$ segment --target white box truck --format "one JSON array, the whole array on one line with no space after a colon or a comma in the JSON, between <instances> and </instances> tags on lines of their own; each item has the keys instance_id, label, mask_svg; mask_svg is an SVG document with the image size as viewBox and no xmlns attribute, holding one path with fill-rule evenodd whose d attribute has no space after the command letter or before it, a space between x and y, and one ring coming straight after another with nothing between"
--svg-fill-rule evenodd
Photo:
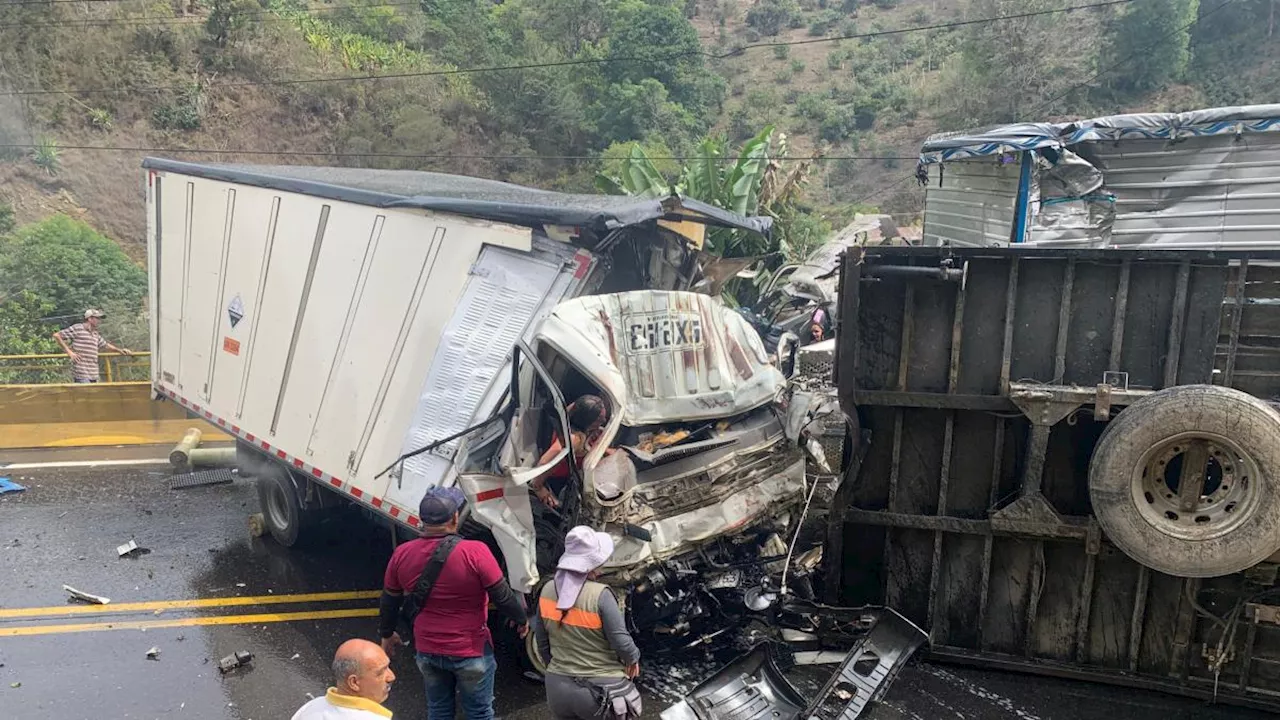
<instances>
[{"instance_id":1,"label":"white box truck","mask_svg":"<svg viewBox=\"0 0 1280 720\"><path fill-rule=\"evenodd\" d=\"M805 496L805 458L797 440L801 423L778 402L786 383L748 322L713 296L693 292L708 258L696 250L707 224L767 233L769 219L741 217L688 200L566 195L471 178L420 172L336 168L235 166L146 160L153 390L237 437L242 472L257 479L266 525L281 544L297 543L318 511L342 501L358 503L410 533L419 525L415 509L428 486L458 484L468 497L464 532L491 542L515 588L528 593L556 559L567 527L586 523L617 536L607 578L631 592L629 610L638 626L661 635L700 632L696 620L717 621L692 582L703 579L697 568L741 568L784 551L788 525ZM609 408L603 435L571 472L555 511L533 498L527 485L558 461L535 467L554 434L568 437L567 404L584 393L600 396Z\"/></svg>"}]
</instances>

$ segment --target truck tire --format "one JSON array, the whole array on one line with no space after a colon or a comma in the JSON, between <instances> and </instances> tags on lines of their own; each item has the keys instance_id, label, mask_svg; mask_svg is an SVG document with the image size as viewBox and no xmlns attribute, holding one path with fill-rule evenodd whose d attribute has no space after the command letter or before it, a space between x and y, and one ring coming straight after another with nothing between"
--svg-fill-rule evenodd
<instances>
[{"instance_id":1,"label":"truck tire","mask_svg":"<svg viewBox=\"0 0 1280 720\"><path fill-rule=\"evenodd\" d=\"M302 505L300 493L288 471L273 462L263 464L256 478L256 482L263 516L268 530L274 539L283 546L290 547L298 544L309 521L311 514Z\"/></svg>"},{"instance_id":2,"label":"truck tire","mask_svg":"<svg viewBox=\"0 0 1280 720\"><path fill-rule=\"evenodd\" d=\"M1094 513L1110 541L1137 562L1167 575L1200 578L1228 575L1252 567L1280 550L1280 414L1266 402L1234 389L1208 385L1186 385L1159 391L1129 406L1112 421L1096 444L1089 466L1089 490ZM1197 464L1204 470L1187 476L1181 469L1185 461ZM1183 476L1194 482L1197 474L1203 486L1188 485L1181 494Z\"/></svg>"}]
</instances>

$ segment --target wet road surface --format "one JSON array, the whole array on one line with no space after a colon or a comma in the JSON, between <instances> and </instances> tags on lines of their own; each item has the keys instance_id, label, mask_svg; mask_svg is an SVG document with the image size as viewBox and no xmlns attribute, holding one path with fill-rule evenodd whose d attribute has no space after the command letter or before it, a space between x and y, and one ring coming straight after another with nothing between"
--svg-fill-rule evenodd
<instances>
[{"instance_id":1,"label":"wet road surface","mask_svg":"<svg viewBox=\"0 0 1280 720\"><path fill-rule=\"evenodd\" d=\"M0 473L30 488L24 493L0 495L0 717L15 720L76 720L190 718L197 720L283 720L329 684L328 662L335 647L349 637L374 637L377 591L392 539L356 510L330 520L311 547L288 550L248 534L248 516L259 508L251 482L169 491L167 466L151 464L56 468L0 468ZM1157 720L1250 720L1268 715L1155 694L1063 681L920 663L905 668L882 705L868 715L875 720L1056 720L1104 716ZM508 720L546 718L541 686L522 678L514 649L500 638L497 713ZM425 718L421 684L409 653L400 653L393 666L400 679L388 703L398 718ZM93 459L94 455L46 452L2 457L0 463ZM241 649L257 655L252 665L223 675L215 668L219 659ZM68 605L63 584L112 599L108 606ZM810 668L795 674L796 685L807 694L814 692L826 670ZM116 547L132 539L152 552L133 558L117 558ZM650 692L645 715L655 717L670 699ZM693 677L664 685L675 690L692 684ZM151 647L159 650L158 660L146 657ZM143 456L132 450L120 458Z\"/></svg>"}]
</instances>

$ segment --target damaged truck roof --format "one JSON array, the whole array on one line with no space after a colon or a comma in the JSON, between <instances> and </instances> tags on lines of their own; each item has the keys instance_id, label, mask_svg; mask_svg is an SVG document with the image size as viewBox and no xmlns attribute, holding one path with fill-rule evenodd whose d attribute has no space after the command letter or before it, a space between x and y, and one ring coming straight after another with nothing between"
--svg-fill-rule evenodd
<instances>
[{"instance_id":1,"label":"damaged truck roof","mask_svg":"<svg viewBox=\"0 0 1280 720\"><path fill-rule=\"evenodd\" d=\"M560 193L474 177L419 171L337 167L250 165L184 162L159 158L145 158L143 168L272 189L385 208L419 208L528 227L553 225L585 227L600 233L661 219L694 222L769 234L773 218L741 215L696 200L675 196L663 198L574 194Z\"/></svg>"},{"instance_id":2,"label":"damaged truck roof","mask_svg":"<svg viewBox=\"0 0 1280 720\"><path fill-rule=\"evenodd\" d=\"M1280 104L1268 104L1204 109L1180 113L1140 113L1116 115L1060 123L1019 123L983 129L936 134L927 139L921 149L919 161L924 164L1052 147L1066 147L1088 141L1132 139L1161 139L1174 140L1185 137L1272 132L1280 131Z\"/></svg>"},{"instance_id":3,"label":"damaged truck roof","mask_svg":"<svg viewBox=\"0 0 1280 720\"><path fill-rule=\"evenodd\" d=\"M698 293L643 291L577 298L560 304L538 329L539 338L575 361L583 372L622 405L623 423L630 426L724 418L756 408L771 400L786 380L772 364L758 335L741 315L718 300Z\"/></svg>"}]
</instances>

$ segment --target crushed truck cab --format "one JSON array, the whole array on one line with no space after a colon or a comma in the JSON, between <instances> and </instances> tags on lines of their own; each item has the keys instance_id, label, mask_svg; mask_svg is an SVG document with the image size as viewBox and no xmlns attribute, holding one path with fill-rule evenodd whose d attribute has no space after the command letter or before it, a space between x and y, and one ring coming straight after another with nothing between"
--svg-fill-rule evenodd
<instances>
[{"instance_id":1,"label":"crushed truck cab","mask_svg":"<svg viewBox=\"0 0 1280 720\"><path fill-rule=\"evenodd\" d=\"M651 565L694 551L706 541L737 533L758 522L785 514L803 496L806 460L796 444L786 437L781 413L774 403L787 381L770 362L759 337L744 318L715 299L695 293L638 291L576 299L559 305L536 331L532 343L515 354L521 359L511 386L519 388L495 430L481 427L461 455L460 483L473 507L473 517L492 530L503 550L512 584L529 592L540 577L537 544L563 532L561 526L571 520L609 531L617 548L603 571L620 583L640 579ZM563 452L541 468L532 466L549 444L550 432L567 437L567 403L582 394L598 395L608 404L608 422L579 467L574 463L563 510L554 520L532 505L525 485L563 460ZM543 554L544 570L557 553Z\"/></svg>"}]
</instances>

